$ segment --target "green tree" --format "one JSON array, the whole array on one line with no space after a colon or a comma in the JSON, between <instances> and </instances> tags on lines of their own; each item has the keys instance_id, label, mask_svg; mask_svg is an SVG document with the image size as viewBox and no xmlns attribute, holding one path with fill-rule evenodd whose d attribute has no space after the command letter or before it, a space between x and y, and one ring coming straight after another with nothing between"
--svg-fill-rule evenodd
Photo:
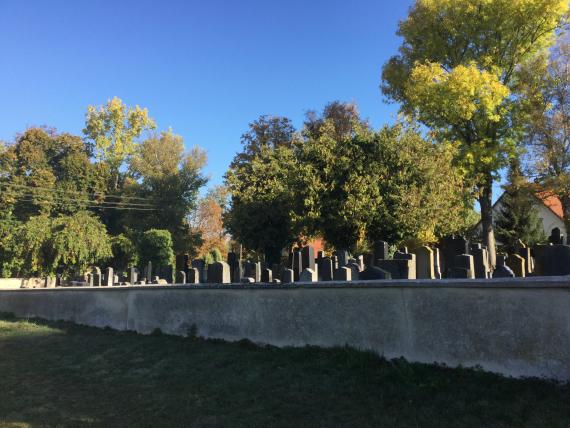
<instances>
[{"instance_id":1,"label":"green tree","mask_svg":"<svg viewBox=\"0 0 570 428\"><path fill-rule=\"evenodd\" d=\"M142 237L139 250L141 265L146 265L150 260L154 267L161 267L172 266L174 262L174 257L172 237L168 230L162 230L152 229L145 232Z\"/></svg>"},{"instance_id":2,"label":"green tree","mask_svg":"<svg viewBox=\"0 0 570 428\"><path fill-rule=\"evenodd\" d=\"M129 237L124 234L120 234L111 238L112 254L113 254L112 258L109 262L110 265L119 270L125 270L132 266L137 266L139 258L138 253L138 249L136 245Z\"/></svg>"},{"instance_id":3,"label":"green tree","mask_svg":"<svg viewBox=\"0 0 570 428\"><path fill-rule=\"evenodd\" d=\"M304 143L300 152L300 163L309 165L311 181L305 183L305 196L310 202L306 204L314 207L315 212L312 232L323 236L327 243L336 248L355 249L362 246L364 240L384 239L395 243L408 242L426 243L435 241L437 236L458 230L464 220L469 200L462 186L462 177L459 171L453 167L451 147L437 146L424 139L414 127L402 123L391 127L386 126L378 132L358 125L353 132L338 140L333 121L326 119L318 139L310 138Z\"/></svg>"},{"instance_id":4,"label":"green tree","mask_svg":"<svg viewBox=\"0 0 570 428\"><path fill-rule=\"evenodd\" d=\"M520 91L521 65L533 60L552 44L555 31L566 22L568 7L567 1L553 0L417 0L410 10L408 18L400 23L398 33L403 39L399 54L388 61L383 70L382 91L389 99L401 103L401 111L415 116L432 130L440 141L449 142L457 146L457 162L466 172L466 182L473 185L480 205L484 240L488 247L493 266L495 261L495 244L492 209L492 186L502 168L508 165L509 159L517 155L516 144L522 136L525 100Z\"/></svg>"},{"instance_id":5,"label":"green tree","mask_svg":"<svg viewBox=\"0 0 570 428\"><path fill-rule=\"evenodd\" d=\"M297 177L303 173L303 167L297 163L294 146L296 142L296 135L288 119L262 116L257 120L249 125L250 129L242 138L243 151L235 156L225 177L226 185L231 195L230 208L224 213L224 225L233 238L246 248L265 255L266 260L270 262L279 262L282 249L297 241L302 234L295 215L300 193L296 191Z\"/></svg>"},{"instance_id":6,"label":"green tree","mask_svg":"<svg viewBox=\"0 0 570 428\"><path fill-rule=\"evenodd\" d=\"M524 87L529 93L529 97L534 101L530 109L530 118L526 140L530 149L531 158L529 163L534 176L543 189L543 196L557 196L561 201L566 229L570 231L570 117L568 113L570 108L570 46L568 34L564 34L559 39L557 44L550 54L548 63L531 64L524 71L535 76L535 80Z\"/></svg>"},{"instance_id":7,"label":"green tree","mask_svg":"<svg viewBox=\"0 0 570 428\"><path fill-rule=\"evenodd\" d=\"M108 165L111 173L111 189L115 191L120 188L121 167L136 151L136 140L144 131L154 129L156 125L153 119L149 118L148 109L137 106L133 107L126 106L119 97L115 97L102 106L89 106L86 115L86 125L83 131L87 140L94 147L97 158Z\"/></svg>"},{"instance_id":8,"label":"green tree","mask_svg":"<svg viewBox=\"0 0 570 428\"><path fill-rule=\"evenodd\" d=\"M196 210L199 190L208 181L201 171L206 162L206 155L202 149L195 147L188 152L184 151L183 138L169 131L152 136L141 143L138 148L130 163L130 173L132 178L125 188L127 195L142 198L151 206L144 210L128 212L125 223L130 228L141 231L151 229L168 229L173 237L175 252L192 252L196 241L192 238L188 219L191 213Z\"/></svg>"}]
</instances>

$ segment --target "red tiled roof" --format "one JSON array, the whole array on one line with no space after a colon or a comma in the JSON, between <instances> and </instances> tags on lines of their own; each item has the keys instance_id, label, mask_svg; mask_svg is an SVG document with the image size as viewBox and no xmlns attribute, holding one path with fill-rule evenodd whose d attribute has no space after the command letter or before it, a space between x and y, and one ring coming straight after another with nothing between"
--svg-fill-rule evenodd
<instances>
[{"instance_id":1,"label":"red tiled roof","mask_svg":"<svg viewBox=\"0 0 570 428\"><path fill-rule=\"evenodd\" d=\"M563 219L563 210L562 205L560 200L557 196L544 192L540 193L537 193L537 196L544 204L546 206L560 218Z\"/></svg>"}]
</instances>

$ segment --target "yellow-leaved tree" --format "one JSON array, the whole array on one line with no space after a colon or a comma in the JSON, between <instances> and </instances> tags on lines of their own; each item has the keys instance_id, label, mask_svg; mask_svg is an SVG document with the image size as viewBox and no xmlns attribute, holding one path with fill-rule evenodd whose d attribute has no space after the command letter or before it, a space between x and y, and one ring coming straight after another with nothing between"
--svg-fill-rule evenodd
<instances>
[{"instance_id":1,"label":"yellow-leaved tree","mask_svg":"<svg viewBox=\"0 0 570 428\"><path fill-rule=\"evenodd\" d=\"M398 53L384 65L382 76L382 91L387 98L400 104L403 113L413 116L427 126L439 141L456 146L456 164L464 170L466 178L480 204L483 238L489 250L491 264L495 264L495 244L492 207L492 187L502 168L507 166L509 159L518 155L518 144L522 139L526 117L525 106L528 101L520 90L521 66L540 57L552 45L557 31L567 23L568 2L557 0L417 0L411 8L407 19L399 23L398 35L404 38Z\"/></svg>"}]
</instances>

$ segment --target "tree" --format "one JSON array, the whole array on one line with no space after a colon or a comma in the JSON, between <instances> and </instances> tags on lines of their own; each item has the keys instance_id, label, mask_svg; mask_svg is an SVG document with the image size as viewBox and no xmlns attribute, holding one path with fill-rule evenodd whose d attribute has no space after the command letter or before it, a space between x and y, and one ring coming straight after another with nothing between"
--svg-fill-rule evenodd
<instances>
[{"instance_id":1,"label":"tree","mask_svg":"<svg viewBox=\"0 0 570 428\"><path fill-rule=\"evenodd\" d=\"M141 211L134 211L128 214L127 225L136 230L142 231L150 229L168 229L173 237L175 252L187 252L192 250L193 242L189 238L189 228L188 215L196 209L199 190L207 181L201 171L206 161L206 156L204 150L195 147L185 154L183 138L169 131L152 136L141 143L138 148L130 163L130 173L133 179L128 181L125 189L127 195L143 198L150 205L149 210Z\"/></svg>"},{"instance_id":2,"label":"tree","mask_svg":"<svg viewBox=\"0 0 570 428\"><path fill-rule=\"evenodd\" d=\"M495 245L492 208L492 186L502 168L508 165L510 159L517 156L516 143L521 138L524 121L521 112L525 103L520 91L520 66L533 60L552 44L555 31L565 23L568 9L568 2L557 0L502 0L486 1L464 0L418 0L410 10L408 18L400 23L398 33L404 40L398 55L390 59L383 69L382 91L389 99L401 103L402 112L415 116L432 130L439 141L449 142L457 146L457 163L467 172L466 181L473 185L480 204L484 240L488 247L493 266L495 261Z\"/></svg>"},{"instance_id":3,"label":"tree","mask_svg":"<svg viewBox=\"0 0 570 428\"><path fill-rule=\"evenodd\" d=\"M152 229L145 232L142 236L139 252L141 264L146 265L150 261L154 267L161 267L172 266L174 262L174 257L172 237L168 230L162 230Z\"/></svg>"},{"instance_id":4,"label":"tree","mask_svg":"<svg viewBox=\"0 0 570 428\"><path fill-rule=\"evenodd\" d=\"M570 230L570 80L570 44L567 35L560 37L556 46L552 51L547 65L543 67L544 63L540 62L534 83L524 87L530 92L529 96L535 101L531 108L530 120L527 130L527 141L532 156L530 164L532 171L543 188L542 195L547 196L555 196L559 198L562 204L564 220L567 230ZM530 66L524 71L532 70Z\"/></svg>"},{"instance_id":5,"label":"tree","mask_svg":"<svg viewBox=\"0 0 570 428\"><path fill-rule=\"evenodd\" d=\"M198 234L201 238L201 244L197 252L200 257L210 252L214 249L218 249L227 250L229 240L223 224L223 216L226 204L224 193L226 193L225 188L220 187L216 187L209 192L205 197L201 199L191 221L193 233Z\"/></svg>"},{"instance_id":6,"label":"tree","mask_svg":"<svg viewBox=\"0 0 570 428\"><path fill-rule=\"evenodd\" d=\"M306 113L306 119L304 123L304 133L306 137L316 139L324 132L324 127L326 123L332 124L332 128L329 126L327 130L335 140L341 140L353 136L356 130L360 128L369 128L369 123L361 118L356 104L352 103L342 102L337 100L326 104L321 115L317 114L313 109Z\"/></svg>"},{"instance_id":7,"label":"tree","mask_svg":"<svg viewBox=\"0 0 570 428\"><path fill-rule=\"evenodd\" d=\"M136 245L129 237L124 234L120 234L111 238L112 254L113 254L112 258L109 262L110 265L119 270L125 270L132 266L137 266L139 258L138 255L138 250Z\"/></svg>"},{"instance_id":8,"label":"tree","mask_svg":"<svg viewBox=\"0 0 570 428\"><path fill-rule=\"evenodd\" d=\"M0 186L3 190L0 195L0 205L3 210L8 210L14 214L17 219L24 221L33 216L44 215L55 217L60 214L70 214L98 204L103 197L106 187L106 171L90 162L88 151L84 143L79 137L64 133L59 135L54 129L40 128L30 128L16 138L14 144L7 146L0 154Z\"/></svg>"},{"instance_id":9,"label":"tree","mask_svg":"<svg viewBox=\"0 0 570 428\"><path fill-rule=\"evenodd\" d=\"M332 247L353 250L361 246L366 238L370 241L382 239L396 243L409 242L426 243L435 241L436 236L455 231L461 227L468 201L462 186L461 174L452 166L450 148L435 145L424 139L414 127L403 123L376 131L363 127L356 127L353 134L348 134L337 140L333 122L326 119L318 139L309 138L302 147L300 154L300 163L309 165L311 182L306 184L305 196L316 211L312 233L322 235Z\"/></svg>"},{"instance_id":10,"label":"tree","mask_svg":"<svg viewBox=\"0 0 570 428\"><path fill-rule=\"evenodd\" d=\"M288 118L271 118L269 125L267 116L261 116L258 120L250 124L250 130L242 136L243 151L235 156L225 177L225 183L231 195L231 204L224 217L224 225L234 239L249 249L265 255L266 261L279 263L282 249L297 241L301 233L296 222L295 209L299 194L295 185L297 178L302 172L302 168L297 164L294 147L296 136Z\"/></svg>"},{"instance_id":11,"label":"tree","mask_svg":"<svg viewBox=\"0 0 570 428\"><path fill-rule=\"evenodd\" d=\"M532 246L542 243L546 241L546 237L536 204L537 198L523 176L518 162L513 162L509 174L509 182L505 187L505 192L502 197L501 210L496 220L497 239L501 242L508 253L513 253L520 244L521 240L526 246Z\"/></svg>"},{"instance_id":12,"label":"tree","mask_svg":"<svg viewBox=\"0 0 570 428\"><path fill-rule=\"evenodd\" d=\"M120 167L136 152L136 140L144 131L156 128L154 120L149 117L148 110L139 106L131 107L126 106L119 97L115 97L102 106L89 106L86 115L86 125L83 131L87 140L93 147L98 159L106 163L109 167L111 175L111 189L115 191L120 187Z\"/></svg>"}]
</instances>

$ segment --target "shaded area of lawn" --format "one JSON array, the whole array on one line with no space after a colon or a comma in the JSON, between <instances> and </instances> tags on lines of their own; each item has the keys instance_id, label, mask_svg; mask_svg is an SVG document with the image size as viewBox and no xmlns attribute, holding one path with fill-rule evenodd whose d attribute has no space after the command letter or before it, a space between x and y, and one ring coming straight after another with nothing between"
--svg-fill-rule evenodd
<instances>
[{"instance_id":1,"label":"shaded area of lawn","mask_svg":"<svg viewBox=\"0 0 570 428\"><path fill-rule=\"evenodd\" d=\"M477 371L408 363L402 360L387 361L371 353L344 348L330 349L315 348L285 349L255 346L246 342L235 343L158 335L147 336L78 326L68 323L18 320L5 315L0 317L0 426L112 426L297 427L340 426L455 427L459 426L514 427L570 427L570 387L537 380L515 380Z\"/></svg>"}]
</instances>

